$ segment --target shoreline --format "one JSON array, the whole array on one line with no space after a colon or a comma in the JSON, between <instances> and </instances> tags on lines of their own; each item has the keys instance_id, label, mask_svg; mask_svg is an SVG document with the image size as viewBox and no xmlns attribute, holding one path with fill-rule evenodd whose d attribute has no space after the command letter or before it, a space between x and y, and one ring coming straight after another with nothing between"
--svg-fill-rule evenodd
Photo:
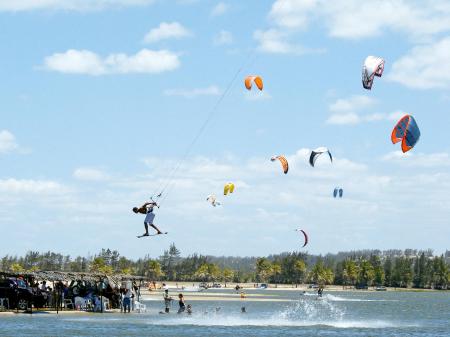
<instances>
[{"instance_id":1,"label":"shoreline","mask_svg":"<svg viewBox=\"0 0 450 337\"><path fill-rule=\"evenodd\" d=\"M268 284L268 288L264 288L254 287L255 283L227 283L226 287L222 284L222 288L209 288L205 291L212 290L233 290L238 284L242 290L259 290L282 291L307 291L313 292L318 290L309 287L309 284L300 284L297 286L289 284ZM198 292L191 289L197 288L201 282L192 282L162 281L156 282L158 289L149 291L148 289L141 290L141 294L144 290L150 292L148 293L162 291L162 284L166 284L169 290L182 292L184 291L188 293L193 292ZM384 292L382 291L377 291L374 286L371 286L367 289L356 289L353 287L348 286L344 287L340 285L328 285L324 286L325 291L355 292ZM415 288L386 287L386 291L391 292L444 292L442 293L449 292L450 290L427 289Z\"/></svg>"},{"instance_id":2,"label":"shoreline","mask_svg":"<svg viewBox=\"0 0 450 337\"><path fill-rule=\"evenodd\" d=\"M25 316L29 316L31 317L36 315L40 316L41 315L45 316L48 315L68 315L72 314L79 315L104 314L115 314L120 313L120 309L112 309L104 311L103 313L99 312L86 311L76 310L61 310L57 312L56 310L46 310L42 309L36 310L34 309L32 313L28 312L21 311L17 312L16 310L6 311L0 311L0 316L12 316L16 315Z\"/></svg>"},{"instance_id":3,"label":"shoreline","mask_svg":"<svg viewBox=\"0 0 450 337\"><path fill-rule=\"evenodd\" d=\"M266 289L254 288L254 284L239 284L244 287L238 291L234 290L235 284L227 284L227 288L213 288L213 290L193 291L192 283L184 282L167 282L166 285L168 287L170 296L176 300L177 293L182 293L187 302L238 302L242 304L254 302L292 302L298 300L297 298L287 298L276 293L280 291L298 292L299 297L305 290L308 298L313 299L318 290L315 289L309 289L307 285L301 285L296 288L290 285L276 286L270 287ZM40 309L32 312L26 312L13 310L9 311L0 311L0 317L13 317L14 315L27 316L68 315L77 315L88 316L98 314L122 314L119 309L113 309L107 310L102 313L98 312L71 310L64 310L60 311ZM140 302L152 302L146 305L152 307L160 302L162 308L164 289L159 289L155 290L141 289ZM329 286L324 289L328 293L345 293L350 294L373 293L378 292L373 289L366 290L346 289L342 289L342 286ZM448 293L448 291L441 291L430 289L423 290L419 289L388 288L386 292L437 292ZM190 291L176 287L182 287L190 286ZM241 297L241 292L245 293L245 297ZM194 287L199 285L194 283Z\"/></svg>"}]
</instances>

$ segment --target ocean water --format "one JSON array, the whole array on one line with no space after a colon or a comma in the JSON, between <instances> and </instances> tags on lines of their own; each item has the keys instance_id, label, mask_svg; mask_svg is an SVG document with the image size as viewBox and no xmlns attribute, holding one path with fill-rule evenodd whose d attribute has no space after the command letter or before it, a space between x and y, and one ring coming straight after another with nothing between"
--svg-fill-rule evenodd
<instances>
[{"instance_id":1,"label":"ocean water","mask_svg":"<svg viewBox=\"0 0 450 337\"><path fill-rule=\"evenodd\" d=\"M163 307L163 302L154 300L144 302L147 306L148 312L139 314L92 314L86 315L72 314L56 315L44 314L0 316L0 336L144 336L214 336L365 336L450 336L450 292L334 292L325 294L319 301L313 293L302 297L299 292L285 291L255 290L247 293L257 293L259 297L270 301L231 300L203 301L196 300L191 302L194 311L192 315L171 313L167 315L159 314ZM219 290L216 294L227 292L231 294L231 290ZM241 306L246 306L247 313L241 313ZM206 294L214 295L214 291L210 291ZM185 295L189 304L189 293ZM175 304L172 311L176 311Z\"/></svg>"}]
</instances>

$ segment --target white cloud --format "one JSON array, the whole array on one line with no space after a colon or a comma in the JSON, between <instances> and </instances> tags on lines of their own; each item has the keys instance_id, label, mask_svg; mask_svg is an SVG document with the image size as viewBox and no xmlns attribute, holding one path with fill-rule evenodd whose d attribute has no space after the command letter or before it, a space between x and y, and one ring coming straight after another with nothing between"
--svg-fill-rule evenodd
<instances>
[{"instance_id":1,"label":"white cloud","mask_svg":"<svg viewBox=\"0 0 450 337\"><path fill-rule=\"evenodd\" d=\"M286 34L284 34L278 30L272 29L264 31L258 30L254 32L254 38L260 43L259 50L270 53L279 53L283 54L291 52L293 47L289 44L283 40Z\"/></svg>"},{"instance_id":2,"label":"white cloud","mask_svg":"<svg viewBox=\"0 0 450 337\"><path fill-rule=\"evenodd\" d=\"M354 112L349 112L332 114L325 122L329 124L340 125L354 125L366 122L387 121L396 121L406 114L401 111L396 111L392 113L375 113L363 115L358 114Z\"/></svg>"},{"instance_id":3,"label":"white cloud","mask_svg":"<svg viewBox=\"0 0 450 337\"><path fill-rule=\"evenodd\" d=\"M245 91L244 94L245 99L252 101L258 101L271 99L272 97L268 91L266 90L262 91L256 90L252 90L248 91Z\"/></svg>"},{"instance_id":4,"label":"white cloud","mask_svg":"<svg viewBox=\"0 0 450 337\"><path fill-rule=\"evenodd\" d=\"M0 154L4 154L12 152L19 149L19 145L17 144L15 136L10 132L7 130L0 130Z\"/></svg>"},{"instance_id":5,"label":"white cloud","mask_svg":"<svg viewBox=\"0 0 450 337\"><path fill-rule=\"evenodd\" d=\"M176 3L182 5L191 5L199 3L202 0L177 0Z\"/></svg>"},{"instance_id":6,"label":"white cloud","mask_svg":"<svg viewBox=\"0 0 450 337\"><path fill-rule=\"evenodd\" d=\"M46 57L44 62L47 69L60 72L69 73L81 73L94 75L98 75L106 73L104 62L97 54L87 50L75 50L71 49L63 53L57 53L50 56Z\"/></svg>"},{"instance_id":7,"label":"white cloud","mask_svg":"<svg viewBox=\"0 0 450 337\"><path fill-rule=\"evenodd\" d=\"M73 174L74 177L79 180L86 181L105 181L110 179L109 175L104 172L103 171L98 169L92 168L81 167L76 169L75 170Z\"/></svg>"},{"instance_id":8,"label":"white cloud","mask_svg":"<svg viewBox=\"0 0 450 337\"><path fill-rule=\"evenodd\" d=\"M383 156L382 159L383 160L385 161L396 160L411 156L411 152L404 153L401 151L393 151Z\"/></svg>"},{"instance_id":9,"label":"white cloud","mask_svg":"<svg viewBox=\"0 0 450 337\"><path fill-rule=\"evenodd\" d=\"M342 171L347 172L363 171L368 169L367 165L360 163L355 162L345 158L336 158L333 162L335 168Z\"/></svg>"},{"instance_id":10,"label":"white cloud","mask_svg":"<svg viewBox=\"0 0 450 337\"><path fill-rule=\"evenodd\" d=\"M224 15L229 9L229 5L223 2L219 2L211 11L210 15L214 17Z\"/></svg>"},{"instance_id":11,"label":"white cloud","mask_svg":"<svg viewBox=\"0 0 450 337\"><path fill-rule=\"evenodd\" d=\"M59 183L53 181L43 180L33 180L17 179L11 178L9 179L4 179L0 180L0 191L3 193L12 193L17 194L22 193L43 194L47 194L64 193L67 189Z\"/></svg>"},{"instance_id":12,"label":"white cloud","mask_svg":"<svg viewBox=\"0 0 450 337\"><path fill-rule=\"evenodd\" d=\"M290 42L289 40L293 32L289 32L279 29L272 28L264 31L262 30L256 30L253 35L254 39L259 43L258 50L262 52L276 54L290 54L299 55L315 53L324 53L326 50L322 48L315 49L306 47Z\"/></svg>"},{"instance_id":13,"label":"white cloud","mask_svg":"<svg viewBox=\"0 0 450 337\"><path fill-rule=\"evenodd\" d=\"M158 42L162 40L173 39L179 39L192 36L191 32L181 24L178 22L166 23L168 22L162 22L158 27L151 30L145 35L144 40L145 43L153 43Z\"/></svg>"},{"instance_id":14,"label":"white cloud","mask_svg":"<svg viewBox=\"0 0 450 337\"><path fill-rule=\"evenodd\" d=\"M307 27L309 23L312 16L310 12L314 12L318 7L318 1L314 0L303 0L299 1L293 0L278 0L274 2L274 3L268 16L275 21L279 26L291 28L301 28L303 29Z\"/></svg>"},{"instance_id":15,"label":"white cloud","mask_svg":"<svg viewBox=\"0 0 450 337\"><path fill-rule=\"evenodd\" d=\"M181 96L185 98L195 98L199 96L217 96L221 94L221 90L216 86L212 85L204 88L183 89L177 88L179 89L168 89L164 91L164 95L169 96Z\"/></svg>"},{"instance_id":16,"label":"white cloud","mask_svg":"<svg viewBox=\"0 0 450 337\"><path fill-rule=\"evenodd\" d=\"M236 254L257 255L283 251L288 247L297 247L297 239L290 234L297 227L305 228L310 236L314 253L330 251L329 241L337 242L332 251L369 247L386 248L396 244L401 236L403 246L423 245L423 235L417 234L425 222L433 237L427 242L440 249L445 247L450 230L447 225L450 207L447 195L450 187L448 165L424 175L423 169L411 166L406 174L403 166L389 165L389 175L378 173L380 169L387 165L375 158L366 163L352 161L335 153L333 164L324 155L313 169L308 162L309 150L304 148L292 153L285 153L290 165L289 173L284 175L278 162L269 161L272 153L256 157L226 155L217 157L189 157L171 180L170 185L163 195L161 208L156 210L156 224L171 234L159 244L146 248L149 254L156 255L171 242L176 242L183 255L192 253L201 245L203 254L225 254L227 250L226 242L234 241L237 247ZM0 192L6 184L8 191L15 190L23 193L13 198L14 204L2 202L11 197L11 193L0 193L0 223L10 226L19 225L31 217L39 232L48 231L53 249L62 249L66 252L82 253L78 244L69 249L70 242L60 242L51 235L63 220L66 227L75 226L79 232L89 230L92 238L102 239L84 242L83 249L94 251L101 241L107 240L112 248L121 247L125 256L142 256L141 244L123 247L124 223L129 224L126 235L133 235L143 229L142 217L131 212L130 208L147 200L150 194L167 182L167 176L181 158L151 157L144 161L148 166L146 175L130 175L126 178L114 176L104 185L80 184L76 191L58 193L58 183L38 180L28 184L21 180L19 184L0 182ZM211 193L221 196L222 208L213 208L205 199ZM223 196L223 184L228 181L235 181L236 189L233 195ZM344 187L344 198L337 200L331 196L335 186ZM448 154L435 156L435 160L449 162ZM6 243L5 250L12 251L18 245ZM27 242L27 246L38 243L39 235ZM182 222L184 228L196 228L195 232L179 228ZM270 237L273 243L268 247L265 237ZM49 195L38 191L56 191ZM220 238L216 233L220 227ZM437 242L435 237L444 239ZM336 228L336 218L340 225Z\"/></svg>"},{"instance_id":17,"label":"white cloud","mask_svg":"<svg viewBox=\"0 0 450 337\"><path fill-rule=\"evenodd\" d=\"M322 49L312 49L308 48L298 45L292 43L288 41L290 35L282 30L276 29L269 29L264 31L260 30L256 30L253 35L254 39L258 41L259 44L258 49L263 52L269 53L280 54L295 54L300 55L308 53L322 53L325 51Z\"/></svg>"},{"instance_id":18,"label":"white cloud","mask_svg":"<svg viewBox=\"0 0 450 337\"><path fill-rule=\"evenodd\" d=\"M225 30L221 30L219 33L214 36L213 40L213 44L218 46L221 45L229 45L233 43L233 36L231 32Z\"/></svg>"},{"instance_id":19,"label":"white cloud","mask_svg":"<svg viewBox=\"0 0 450 337\"><path fill-rule=\"evenodd\" d=\"M0 11L11 11L15 12L20 11L43 10L59 10L82 11L101 10L101 9L117 7L140 6L150 5L156 1L154 0L0 0Z\"/></svg>"},{"instance_id":20,"label":"white cloud","mask_svg":"<svg viewBox=\"0 0 450 337\"><path fill-rule=\"evenodd\" d=\"M333 103L329 105L329 111L333 112L325 122L329 124L340 125L354 125L366 122L371 122L387 120L388 121L397 120L405 114L405 113L399 110L391 113L379 113L361 114L361 111L366 111L373 107L377 102L376 100L368 96L360 95L355 95L344 99L342 98L338 99Z\"/></svg>"},{"instance_id":21,"label":"white cloud","mask_svg":"<svg viewBox=\"0 0 450 337\"><path fill-rule=\"evenodd\" d=\"M87 50L75 50L71 49L63 53L56 53L45 58L44 63L45 68L49 70L63 73L72 74L102 75L109 74L146 73L159 73L174 70L180 66L180 62L177 54L167 50L160 50L156 51L144 49L133 55L119 54L111 54L103 58L92 52Z\"/></svg>"},{"instance_id":22,"label":"white cloud","mask_svg":"<svg viewBox=\"0 0 450 337\"><path fill-rule=\"evenodd\" d=\"M362 122L362 117L356 112L358 111L372 106L376 104L376 100L368 96L360 95L355 95L344 99L342 98L338 99L333 103L329 105L329 111L333 113L327 120L326 123L330 124L341 125L353 125L358 124Z\"/></svg>"},{"instance_id":23,"label":"white cloud","mask_svg":"<svg viewBox=\"0 0 450 337\"><path fill-rule=\"evenodd\" d=\"M392 161L398 164L413 167L431 168L446 167L450 167L450 156L447 152L435 153L415 153L411 151L404 153L401 151L394 151L389 153L382 157L383 161Z\"/></svg>"},{"instance_id":24,"label":"white cloud","mask_svg":"<svg viewBox=\"0 0 450 337\"><path fill-rule=\"evenodd\" d=\"M337 0L333 1L321 0L276 0L272 7L269 16L277 25L288 29L305 30L314 22L324 23L331 37L358 39L382 35L386 30L400 32L414 38L421 38L450 30L450 22L448 18L450 11L450 5L444 1L439 1L428 2L408 0L393 0L389 1L377 0L366 2L362 5L360 0Z\"/></svg>"},{"instance_id":25,"label":"white cloud","mask_svg":"<svg viewBox=\"0 0 450 337\"><path fill-rule=\"evenodd\" d=\"M372 106L376 104L376 100L368 96L362 95L354 95L349 98L345 99L338 99L328 107L331 112L342 112L357 111Z\"/></svg>"},{"instance_id":26,"label":"white cloud","mask_svg":"<svg viewBox=\"0 0 450 337\"><path fill-rule=\"evenodd\" d=\"M450 88L450 37L446 37L436 42L415 47L407 54L402 57L393 64L391 73L387 76L391 80L400 83L408 87L421 89L440 88Z\"/></svg>"},{"instance_id":27,"label":"white cloud","mask_svg":"<svg viewBox=\"0 0 450 337\"><path fill-rule=\"evenodd\" d=\"M330 124L341 125L349 125L358 124L362 121L359 115L353 112L349 112L351 113L336 114L332 114L326 121L326 123Z\"/></svg>"},{"instance_id":28,"label":"white cloud","mask_svg":"<svg viewBox=\"0 0 450 337\"><path fill-rule=\"evenodd\" d=\"M384 119L391 121L397 121L406 114L405 112L401 110L398 110L386 115Z\"/></svg>"}]
</instances>

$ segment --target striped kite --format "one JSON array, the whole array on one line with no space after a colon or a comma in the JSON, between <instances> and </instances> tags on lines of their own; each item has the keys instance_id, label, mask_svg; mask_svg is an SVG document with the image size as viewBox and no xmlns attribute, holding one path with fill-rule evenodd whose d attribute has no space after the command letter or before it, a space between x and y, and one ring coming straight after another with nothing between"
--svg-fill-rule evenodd
<instances>
[{"instance_id":1,"label":"striped kite","mask_svg":"<svg viewBox=\"0 0 450 337\"><path fill-rule=\"evenodd\" d=\"M413 148L419 139L420 137L420 131L416 122L412 115L405 115L398 121L392 132L391 136L391 140L393 144L395 144L402 141L401 148L404 154L405 153Z\"/></svg>"}]
</instances>

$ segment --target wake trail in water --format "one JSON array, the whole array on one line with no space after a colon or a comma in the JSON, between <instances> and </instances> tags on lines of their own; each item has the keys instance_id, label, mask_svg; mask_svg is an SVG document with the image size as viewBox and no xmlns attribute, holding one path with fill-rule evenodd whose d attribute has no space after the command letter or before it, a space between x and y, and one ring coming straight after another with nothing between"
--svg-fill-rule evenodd
<instances>
[{"instance_id":1,"label":"wake trail in water","mask_svg":"<svg viewBox=\"0 0 450 337\"><path fill-rule=\"evenodd\" d=\"M347 298L333 295L329 294L327 294L322 297L322 298L329 301L336 302L398 302L398 300L394 300L376 299L369 299L351 298Z\"/></svg>"}]
</instances>

